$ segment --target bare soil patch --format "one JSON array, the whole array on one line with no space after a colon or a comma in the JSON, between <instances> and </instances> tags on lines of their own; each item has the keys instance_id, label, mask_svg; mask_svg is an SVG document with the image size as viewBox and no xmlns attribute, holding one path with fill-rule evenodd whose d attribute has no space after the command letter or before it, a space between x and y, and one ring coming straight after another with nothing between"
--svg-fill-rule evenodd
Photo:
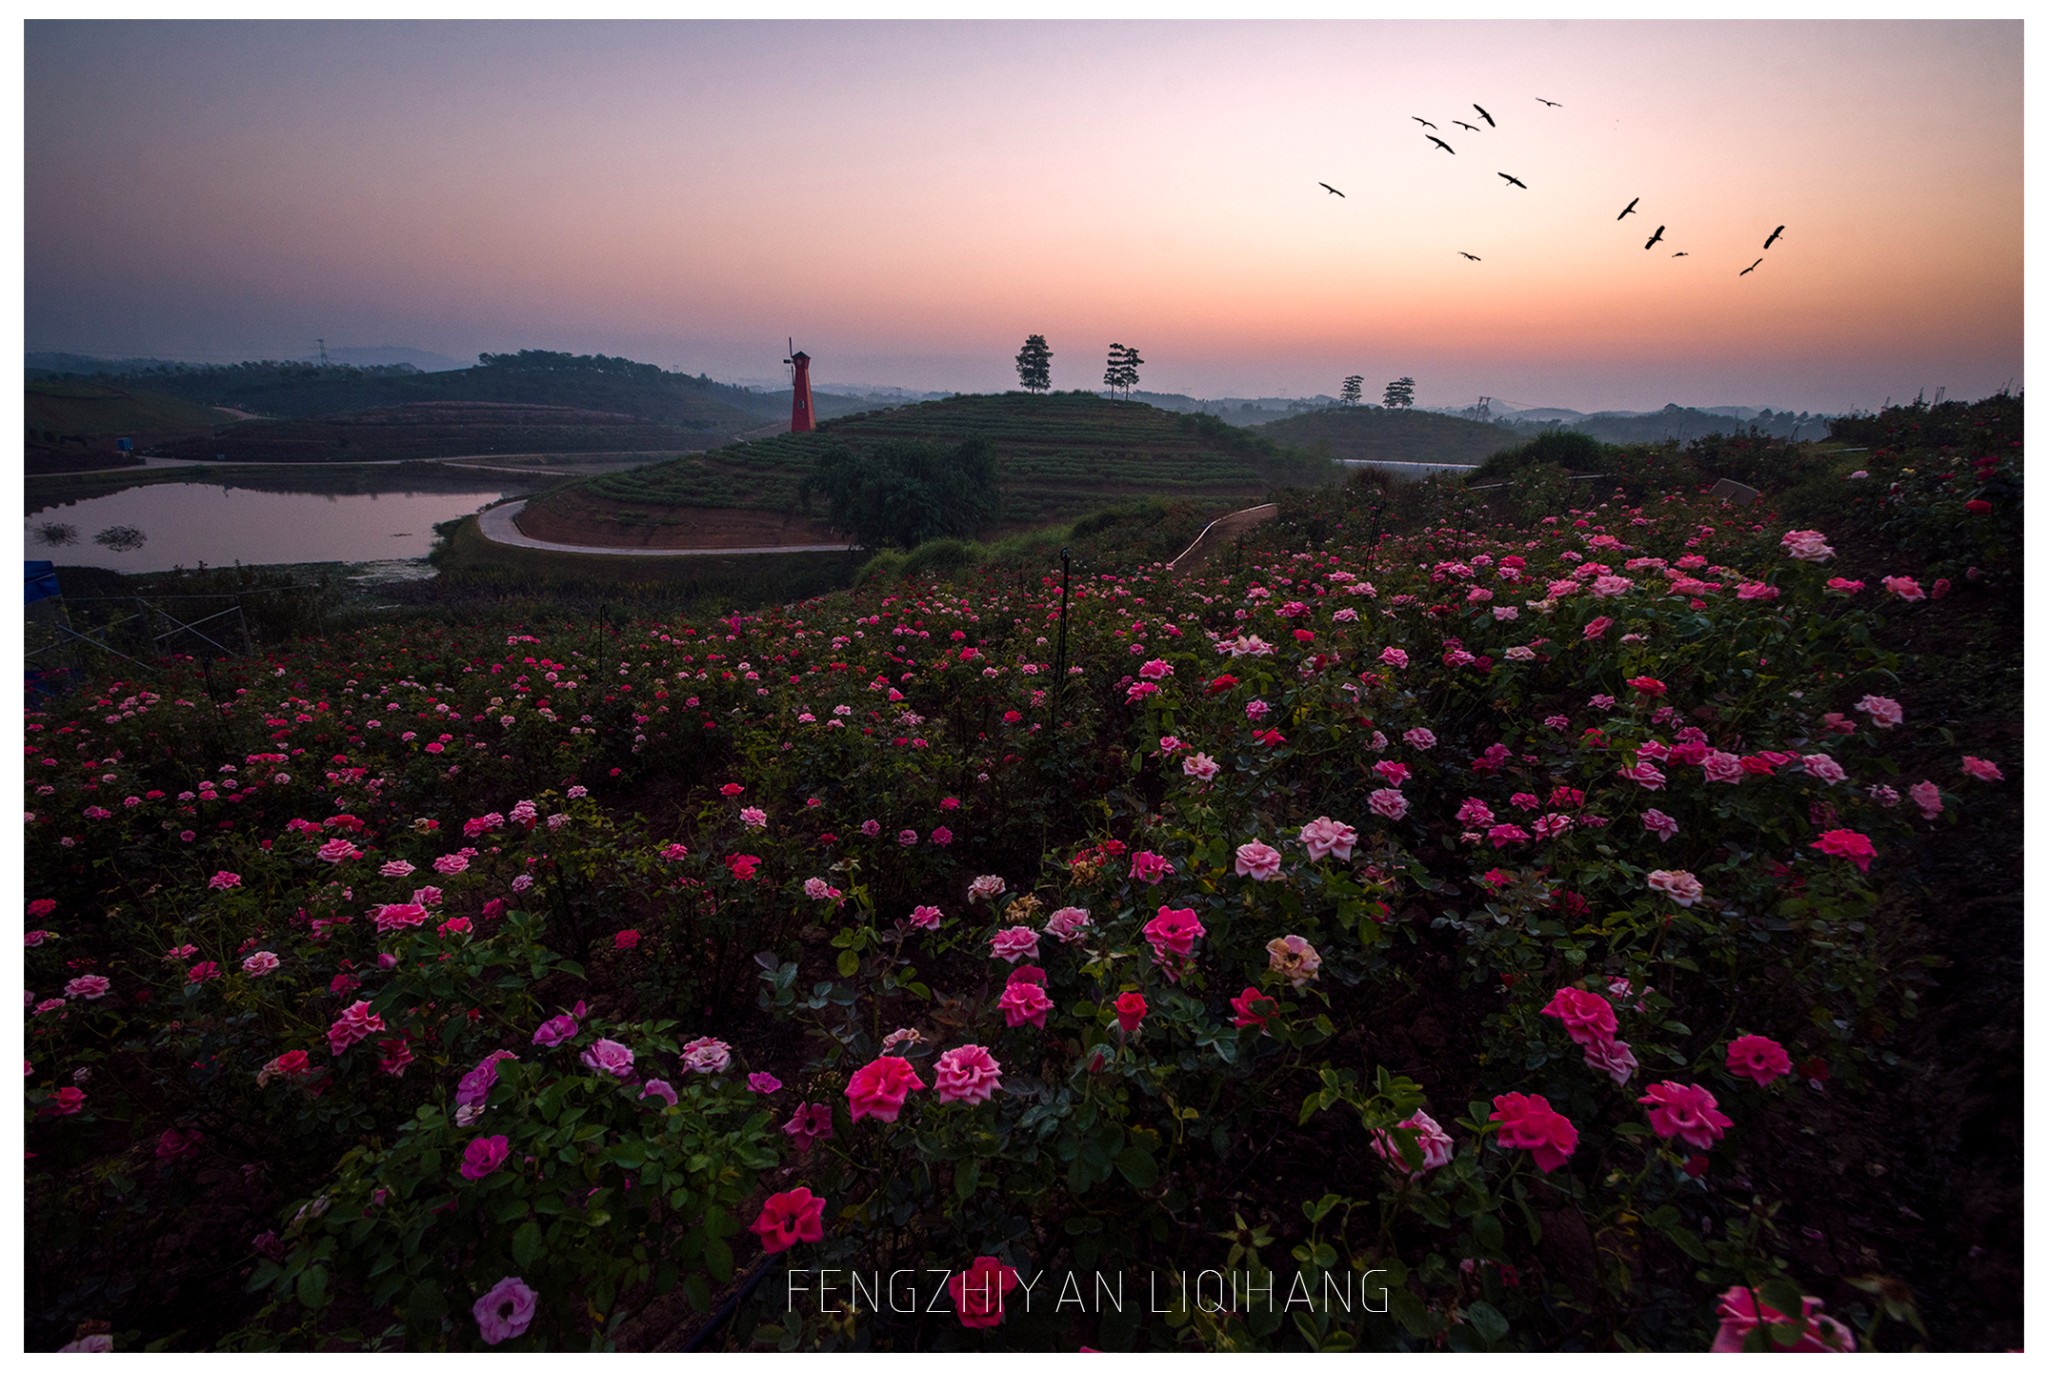
<instances>
[{"instance_id":1,"label":"bare soil patch","mask_svg":"<svg viewBox=\"0 0 2048 1373\"><path fill-rule=\"evenodd\" d=\"M582 492L565 492L539 504L529 504L515 519L516 526L529 537L554 542L606 547L695 549L794 546L844 542L845 536L816 520L778 511L680 506L658 508L611 503Z\"/></svg>"}]
</instances>

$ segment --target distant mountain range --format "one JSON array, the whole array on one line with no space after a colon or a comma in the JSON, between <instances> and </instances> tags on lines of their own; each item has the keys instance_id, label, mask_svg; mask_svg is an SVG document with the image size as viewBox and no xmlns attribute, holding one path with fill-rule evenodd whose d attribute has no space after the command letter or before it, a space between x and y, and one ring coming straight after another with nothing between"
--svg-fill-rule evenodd
<instances>
[{"instance_id":1,"label":"distant mountain range","mask_svg":"<svg viewBox=\"0 0 2048 1373\"><path fill-rule=\"evenodd\" d=\"M528 372L509 388L506 373L424 350L403 346L329 347L327 357L336 370L325 376L261 376L253 363L230 370L151 358L110 359L55 351L31 352L26 359L29 376L122 377L202 403L235 405L271 414L302 417L424 400L514 400L606 409L704 430L736 431L750 414L756 425L789 414L790 390L782 378L723 383L619 359L599 359L628 368L634 374L573 377L551 366L544 377ZM1745 406L1688 407L1671 404L1657 410L1584 412L1562 407L1524 407L1493 399L1486 405L1415 410L1493 425L1515 435L1566 427L1610 443L1679 442L1753 427L1776 437L1810 438L1824 435L1828 416ZM1139 390L1131 398L1172 413L1213 415L1236 425L1251 426L1342 408L1333 396L1207 398ZM831 383L813 387L816 414L823 419L949 397L956 392L917 390L876 383ZM567 359L570 355L528 352L518 357ZM300 368L317 358L297 358L288 362Z\"/></svg>"},{"instance_id":2,"label":"distant mountain range","mask_svg":"<svg viewBox=\"0 0 2048 1373\"><path fill-rule=\"evenodd\" d=\"M43 351L26 354L26 370L32 374L94 376L125 375L149 370L193 365L176 360L157 358L133 358L111 359L65 352ZM410 347L381 346L377 347L334 347L326 350L331 364L359 367L409 366L426 373L470 368L476 363ZM319 355L315 352L281 361L316 363Z\"/></svg>"}]
</instances>

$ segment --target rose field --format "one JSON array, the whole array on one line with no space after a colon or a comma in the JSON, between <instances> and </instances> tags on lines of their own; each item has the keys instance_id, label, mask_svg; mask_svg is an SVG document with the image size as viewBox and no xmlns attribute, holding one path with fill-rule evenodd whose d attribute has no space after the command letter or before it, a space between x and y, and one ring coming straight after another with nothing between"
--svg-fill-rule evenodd
<instances>
[{"instance_id":1,"label":"rose field","mask_svg":"<svg viewBox=\"0 0 2048 1373\"><path fill-rule=\"evenodd\" d=\"M1838 422L1827 446L1753 438L1608 452L1576 482L1538 446L1460 482L1279 492L1281 516L1189 571L1164 564L1215 509L1075 533L1070 576L1052 549L720 616L638 608L623 626L527 606L374 618L241 657L104 670L25 715L26 1345L182 1350L1475 1350L2006 1349L2021 1338L2021 401L1998 397ZM1765 490L1749 507L1708 496L1717 475Z\"/></svg>"}]
</instances>

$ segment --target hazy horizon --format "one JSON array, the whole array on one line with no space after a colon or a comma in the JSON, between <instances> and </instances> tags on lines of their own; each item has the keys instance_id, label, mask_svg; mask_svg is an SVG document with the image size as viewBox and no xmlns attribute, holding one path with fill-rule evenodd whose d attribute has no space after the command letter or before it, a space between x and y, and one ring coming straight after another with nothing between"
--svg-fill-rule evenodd
<instances>
[{"instance_id":1,"label":"hazy horizon","mask_svg":"<svg viewBox=\"0 0 2048 1373\"><path fill-rule=\"evenodd\" d=\"M2020 22L1483 22L32 22L25 24L25 348L206 362L392 345L463 358L528 348L616 354L726 381L774 377L788 336L813 357L813 383L990 392L1015 386L1012 358L1029 332L1048 336L1056 389L1097 389L1112 340L1143 351L1142 390L1207 397L1334 394L1356 372L1370 401L1393 376L1415 377L1417 404L1652 410L1668 403L1838 412L1946 389L1956 399L2024 385Z\"/></svg>"}]
</instances>

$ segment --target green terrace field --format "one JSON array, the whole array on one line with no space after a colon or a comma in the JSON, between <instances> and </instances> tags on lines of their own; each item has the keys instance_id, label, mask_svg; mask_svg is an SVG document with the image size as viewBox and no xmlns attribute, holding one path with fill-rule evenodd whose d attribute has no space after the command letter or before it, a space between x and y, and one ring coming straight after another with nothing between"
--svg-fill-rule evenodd
<instances>
[{"instance_id":1,"label":"green terrace field","mask_svg":"<svg viewBox=\"0 0 2048 1373\"><path fill-rule=\"evenodd\" d=\"M1335 407L1260 425L1257 432L1275 442L1347 459L1478 464L1501 449L1517 446L1525 437L1499 426L1434 413L1376 407Z\"/></svg>"},{"instance_id":2,"label":"green terrace field","mask_svg":"<svg viewBox=\"0 0 2048 1373\"><path fill-rule=\"evenodd\" d=\"M167 456L205 459L219 455L236 462L318 462L420 459L499 453L677 452L714 443L728 432L693 423L660 421L619 413L550 405L482 402L425 402L322 418L246 420L215 431L160 444L157 451Z\"/></svg>"},{"instance_id":3,"label":"green terrace field","mask_svg":"<svg viewBox=\"0 0 2048 1373\"><path fill-rule=\"evenodd\" d=\"M813 435L786 434L588 480L562 493L617 506L787 510L798 502L800 485L821 452L834 442L862 448L899 440L922 440L949 446L980 436L994 445L1002 467L1003 528L1013 529L1078 517L1111 500L1135 494L1175 494L1222 498L1257 497L1278 486L1318 484L1334 476L1328 464L1205 416L1171 414L1139 403L1115 402L1084 393L1032 396L1019 394L958 397L823 423Z\"/></svg>"}]
</instances>

